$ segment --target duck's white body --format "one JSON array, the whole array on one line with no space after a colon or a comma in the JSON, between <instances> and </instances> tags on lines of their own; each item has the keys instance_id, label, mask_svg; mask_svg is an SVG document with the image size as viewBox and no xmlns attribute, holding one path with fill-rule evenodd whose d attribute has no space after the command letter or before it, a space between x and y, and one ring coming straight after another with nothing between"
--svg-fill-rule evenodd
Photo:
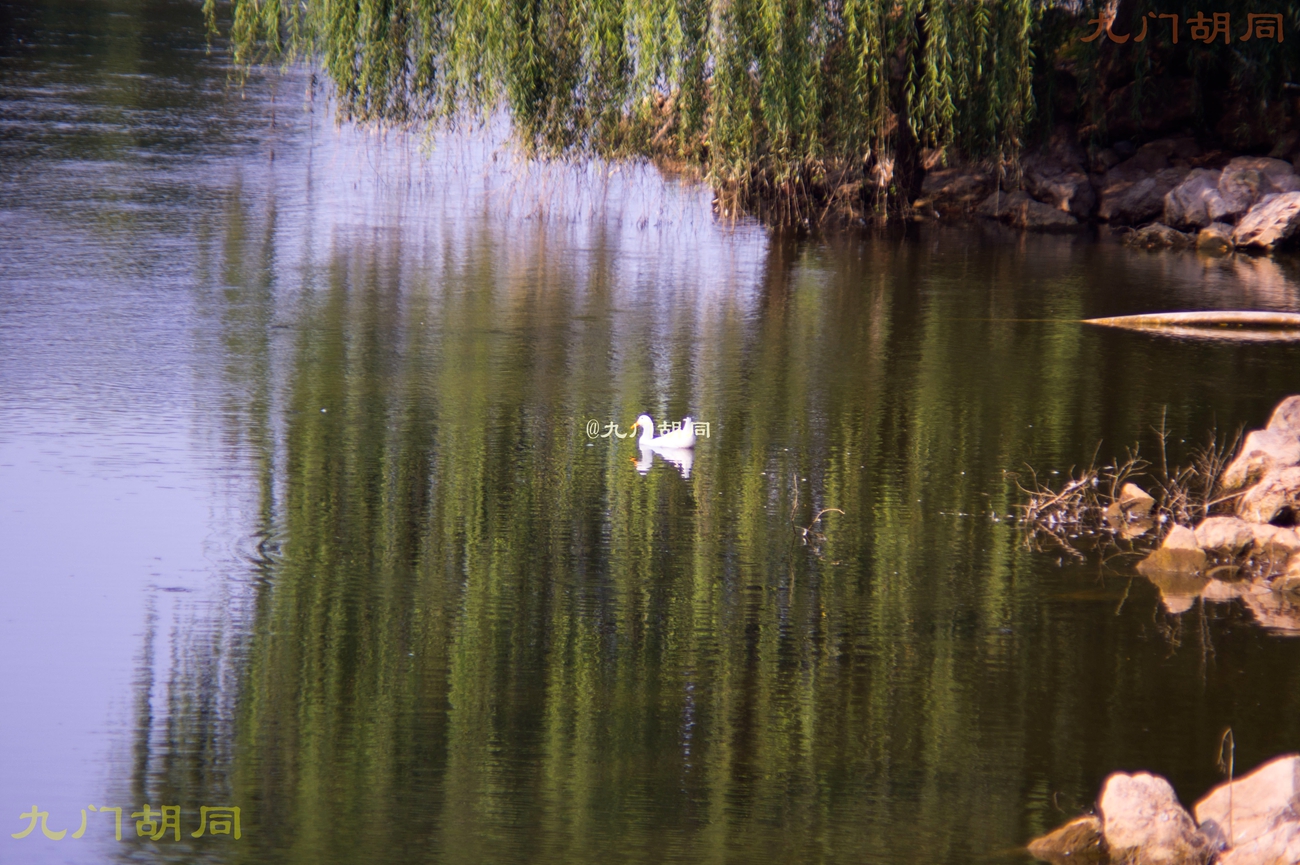
<instances>
[{"instance_id":1,"label":"duck's white body","mask_svg":"<svg viewBox=\"0 0 1300 865\"><path fill-rule=\"evenodd\" d=\"M684 419L682 427L659 436L654 435L655 426L651 417L647 415L640 415L635 424L634 429L639 427L642 431L638 444L641 449L653 448L688 449L693 448L696 442L696 437L692 420L689 416Z\"/></svg>"}]
</instances>

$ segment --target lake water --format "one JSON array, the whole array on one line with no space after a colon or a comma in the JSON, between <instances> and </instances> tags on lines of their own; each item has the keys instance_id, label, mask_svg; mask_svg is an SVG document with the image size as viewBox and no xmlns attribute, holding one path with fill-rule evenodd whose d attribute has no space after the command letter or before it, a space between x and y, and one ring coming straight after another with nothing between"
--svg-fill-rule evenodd
<instances>
[{"instance_id":1,"label":"lake water","mask_svg":"<svg viewBox=\"0 0 1300 865\"><path fill-rule=\"evenodd\" d=\"M1029 549L1012 516L1020 497L1008 472L1064 473L1138 443L1150 457L1163 422L1175 461L1210 434L1260 426L1280 398L1300 391L1300 346L1175 340L1081 326L1082 317L1180 309L1249 308L1300 311L1300 269L1294 260L1132 251L1088 237L1027 237L971 226L801 239L713 218L708 190L638 166L520 164L493 129L438 139L340 129L307 71L256 74L239 89L218 46L208 53L197 3L0 5L0 652L6 675L0 735L0 861L30 863L912 863L1023 862L1025 841L1089 807L1109 771L1147 769L1167 775L1188 803L1222 777L1214 763L1223 730L1233 728L1238 771L1300 745L1300 639L1264 627L1237 601L1170 614L1128 556L1103 561ZM619 438L639 413L708 423L688 470ZM202 807L239 806L241 833L195 836ZM135 831L143 805L180 807L179 823L154 840ZM49 821L21 839L34 803Z\"/></svg>"}]
</instances>

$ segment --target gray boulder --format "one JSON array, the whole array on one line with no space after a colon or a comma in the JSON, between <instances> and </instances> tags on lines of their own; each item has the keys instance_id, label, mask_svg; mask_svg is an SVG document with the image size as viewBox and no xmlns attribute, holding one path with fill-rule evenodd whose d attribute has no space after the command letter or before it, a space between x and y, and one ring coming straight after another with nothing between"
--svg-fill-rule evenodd
<instances>
[{"instance_id":1,"label":"gray boulder","mask_svg":"<svg viewBox=\"0 0 1300 865\"><path fill-rule=\"evenodd\" d=\"M1023 185L1033 198L1054 208L1079 218L1088 218L1096 207L1096 196L1088 176L1075 165L1063 163L1046 154L1033 154L1025 159L1021 164Z\"/></svg>"},{"instance_id":2,"label":"gray boulder","mask_svg":"<svg viewBox=\"0 0 1300 865\"><path fill-rule=\"evenodd\" d=\"M1268 180L1268 176L1254 169L1226 169L1222 172L1218 189L1222 210L1215 218L1225 217L1231 220L1237 220L1264 196L1276 191Z\"/></svg>"},{"instance_id":3,"label":"gray boulder","mask_svg":"<svg viewBox=\"0 0 1300 865\"><path fill-rule=\"evenodd\" d=\"M1234 245L1271 250L1295 240L1300 232L1300 191L1267 196L1249 210L1241 220L1233 234Z\"/></svg>"},{"instance_id":4,"label":"gray boulder","mask_svg":"<svg viewBox=\"0 0 1300 865\"><path fill-rule=\"evenodd\" d=\"M1236 157L1221 172L1218 187L1218 192L1224 208L1223 215L1235 219L1248 211L1267 195L1300 190L1300 181L1291 165L1283 160L1264 157Z\"/></svg>"},{"instance_id":5,"label":"gray boulder","mask_svg":"<svg viewBox=\"0 0 1300 865\"><path fill-rule=\"evenodd\" d=\"M1108 173L1103 181L1097 214L1099 218L1112 223L1132 225L1150 221L1163 214L1166 195L1183 181L1189 172L1186 168L1175 167L1163 168L1152 174L1137 172L1127 165L1142 158L1142 153Z\"/></svg>"},{"instance_id":6,"label":"gray boulder","mask_svg":"<svg viewBox=\"0 0 1300 865\"><path fill-rule=\"evenodd\" d=\"M1194 227L1202 228L1211 224L1226 211L1218 189L1221 171L1198 168L1192 170L1180 184L1166 194L1164 201L1164 223L1183 229Z\"/></svg>"},{"instance_id":7,"label":"gray boulder","mask_svg":"<svg viewBox=\"0 0 1300 865\"><path fill-rule=\"evenodd\" d=\"M1205 865L1216 852L1208 837L1197 830L1197 825L1179 803L1171 786L1164 778L1146 773L1133 774L1115 773L1107 778L1098 805L1102 826L1102 833L1112 861L1134 865Z\"/></svg>"},{"instance_id":8,"label":"gray boulder","mask_svg":"<svg viewBox=\"0 0 1300 865\"><path fill-rule=\"evenodd\" d=\"M1046 231L1073 230L1079 226L1078 221L1070 214L1034 200L1025 191L1017 190L1009 193L994 192L975 210L978 215L999 220L1023 229Z\"/></svg>"},{"instance_id":9,"label":"gray boulder","mask_svg":"<svg viewBox=\"0 0 1300 865\"><path fill-rule=\"evenodd\" d=\"M1233 158L1224 170L1228 172L1235 170L1255 170L1268 177L1271 183L1285 185L1293 182L1287 178L1295 178L1295 171L1292 164L1282 159L1253 156L1242 156Z\"/></svg>"}]
</instances>

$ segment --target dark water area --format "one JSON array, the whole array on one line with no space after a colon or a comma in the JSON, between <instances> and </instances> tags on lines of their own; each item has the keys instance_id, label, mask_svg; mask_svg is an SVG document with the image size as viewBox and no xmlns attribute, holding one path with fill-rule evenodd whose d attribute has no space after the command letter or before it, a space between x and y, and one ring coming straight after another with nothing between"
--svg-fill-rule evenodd
<instances>
[{"instance_id":1,"label":"dark water area","mask_svg":"<svg viewBox=\"0 0 1300 865\"><path fill-rule=\"evenodd\" d=\"M1084 327L1083 317L1185 309L1254 308L1300 312L1300 269L1294 260L1132 251L1093 237L1028 237L982 227L923 227L896 234L793 238L712 217L709 192L640 166L524 164L489 130L440 138L339 128L308 71L258 72L240 89L218 44L209 52L197 3L0 5L0 650L8 675L0 738L0 861L285 863L1026 862L1025 841L1089 807L1108 772L1144 769L1167 775L1187 804L1222 778L1214 763L1224 728L1233 728L1238 771L1300 745L1300 638L1265 628L1239 600L1170 614L1129 557L1076 559L1027 547L1013 516L1021 497L1009 472L1064 473L1134 446L1154 457L1162 422L1176 462L1209 436L1261 425L1280 398L1300 391L1300 346L1167 339ZM708 422L688 472L657 455L646 471L631 439L587 435L641 415ZM203 807L239 806L242 834L193 837ZM139 838L131 812L179 805L180 830ZM34 803L60 838L19 834Z\"/></svg>"}]
</instances>

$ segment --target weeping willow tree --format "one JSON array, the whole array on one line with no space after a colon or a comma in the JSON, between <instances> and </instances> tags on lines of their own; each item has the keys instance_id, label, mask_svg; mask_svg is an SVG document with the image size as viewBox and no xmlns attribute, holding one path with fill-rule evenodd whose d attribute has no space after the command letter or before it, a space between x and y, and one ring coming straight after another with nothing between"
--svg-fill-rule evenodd
<instances>
[{"instance_id":1,"label":"weeping willow tree","mask_svg":"<svg viewBox=\"0 0 1300 865\"><path fill-rule=\"evenodd\" d=\"M238 64L305 59L319 61L336 87L342 116L357 122L453 123L507 109L521 144L534 155L659 156L697 167L740 206L777 206L769 215L783 221L805 218L818 190L858 196L864 187L904 203L917 193L921 149L954 145L972 156L1013 153L1032 112L1031 35L1042 0L529 0L232 0L229 30ZM216 0L206 0L209 24L217 27Z\"/></svg>"}]
</instances>

